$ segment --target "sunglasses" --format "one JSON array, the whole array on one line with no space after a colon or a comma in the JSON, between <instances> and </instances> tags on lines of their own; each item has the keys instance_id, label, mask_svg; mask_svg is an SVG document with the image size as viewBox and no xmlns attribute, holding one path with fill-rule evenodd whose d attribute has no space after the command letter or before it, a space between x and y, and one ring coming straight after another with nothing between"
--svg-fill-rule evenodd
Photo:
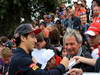
<instances>
[{"instance_id":1,"label":"sunglasses","mask_svg":"<svg viewBox=\"0 0 100 75\"><path fill-rule=\"evenodd\" d=\"M96 36L92 36L89 35L85 36L89 39L93 39L97 37Z\"/></svg>"}]
</instances>

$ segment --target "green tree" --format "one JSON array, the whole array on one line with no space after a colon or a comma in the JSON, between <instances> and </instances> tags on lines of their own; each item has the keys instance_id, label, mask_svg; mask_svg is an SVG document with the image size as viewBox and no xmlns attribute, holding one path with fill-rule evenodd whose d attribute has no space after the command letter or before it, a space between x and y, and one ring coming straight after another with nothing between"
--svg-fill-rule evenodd
<instances>
[{"instance_id":1,"label":"green tree","mask_svg":"<svg viewBox=\"0 0 100 75\"><path fill-rule=\"evenodd\" d=\"M2 35L6 35L13 34L14 30L16 27L17 26L21 23L21 18L24 18L25 21L23 22L32 22L32 21L31 17L33 16L35 17L34 13L38 12L41 14L39 15L49 12L53 12L58 5L59 4L59 0L51 0L53 1L49 0L0 0L0 36Z\"/></svg>"},{"instance_id":2,"label":"green tree","mask_svg":"<svg viewBox=\"0 0 100 75\"><path fill-rule=\"evenodd\" d=\"M31 21L31 5L29 3L31 2L28 0L0 0L0 35L14 34L11 32L13 32L16 26L20 24L21 18L21 17L25 18L25 22L27 22Z\"/></svg>"}]
</instances>

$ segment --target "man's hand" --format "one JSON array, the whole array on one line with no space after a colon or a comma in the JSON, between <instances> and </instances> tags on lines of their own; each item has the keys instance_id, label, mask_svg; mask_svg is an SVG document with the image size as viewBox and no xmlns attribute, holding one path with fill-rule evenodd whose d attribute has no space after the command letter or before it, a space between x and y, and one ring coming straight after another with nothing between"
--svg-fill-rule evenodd
<instances>
[{"instance_id":1,"label":"man's hand","mask_svg":"<svg viewBox=\"0 0 100 75\"><path fill-rule=\"evenodd\" d=\"M70 69L68 72L68 75L83 75L83 71L81 69L73 68L74 69Z\"/></svg>"},{"instance_id":2,"label":"man's hand","mask_svg":"<svg viewBox=\"0 0 100 75\"><path fill-rule=\"evenodd\" d=\"M77 60L75 61L78 63L82 62L80 63L83 63L93 66L95 65L97 60L96 59L92 59L79 56L72 57Z\"/></svg>"},{"instance_id":3,"label":"man's hand","mask_svg":"<svg viewBox=\"0 0 100 75\"><path fill-rule=\"evenodd\" d=\"M84 60L88 59L87 58L79 56L76 56L72 58L76 59L77 63L82 63L80 62L84 63Z\"/></svg>"},{"instance_id":4,"label":"man's hand","mask_svg":"<svg viewBox=\"0 0 100 75\"><path fill-rule=\"evenodd\" d=\"M66 67L68 67L69 61L67 57L63 57L63 58L60 63L61 64L62 64Z\"/></svg>"}]
</instances>

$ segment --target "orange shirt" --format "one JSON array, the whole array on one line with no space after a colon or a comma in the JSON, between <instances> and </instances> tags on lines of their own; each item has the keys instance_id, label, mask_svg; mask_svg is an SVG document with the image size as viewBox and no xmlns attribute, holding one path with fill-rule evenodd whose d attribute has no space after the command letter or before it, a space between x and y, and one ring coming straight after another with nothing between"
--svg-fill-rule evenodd
<instances>
[{"instance_id":1,"label":"orange shirt","mask_svg":"<svg viewBox=\"0 0 100 75\"><path fill-rule=\"evenodd\" d=\"M80 17L82 15L86 14L86 9L84 8L79 8L81 9L76 9L75 12L75 16L79 16Z\"/></svg>"},{"instance_id":2,"label":"orange shirt","mask_svg":"<svg viewBox=\"0 0 100 75\"><path fill-rule=\"evenodd\" d=\"M44 37L48 38L49 36L49 31L46 27L43 31L44 35Z\"/></svg>"}]
</instances>

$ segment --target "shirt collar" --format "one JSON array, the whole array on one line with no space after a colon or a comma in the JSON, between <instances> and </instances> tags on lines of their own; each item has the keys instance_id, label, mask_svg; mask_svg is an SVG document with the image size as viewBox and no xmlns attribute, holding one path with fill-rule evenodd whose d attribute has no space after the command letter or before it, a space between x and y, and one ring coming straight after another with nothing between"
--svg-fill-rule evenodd
<instances>
[{"instance_id":1,"label":"shirt collar","mask_svg":"<svg viewBox=\"0 0 100 75\"><path fill-rule=\"evenodd\" d=\"M80 47L76 56L80 56L82 53L82 48Z\"/></svg>"}]
</instances>

